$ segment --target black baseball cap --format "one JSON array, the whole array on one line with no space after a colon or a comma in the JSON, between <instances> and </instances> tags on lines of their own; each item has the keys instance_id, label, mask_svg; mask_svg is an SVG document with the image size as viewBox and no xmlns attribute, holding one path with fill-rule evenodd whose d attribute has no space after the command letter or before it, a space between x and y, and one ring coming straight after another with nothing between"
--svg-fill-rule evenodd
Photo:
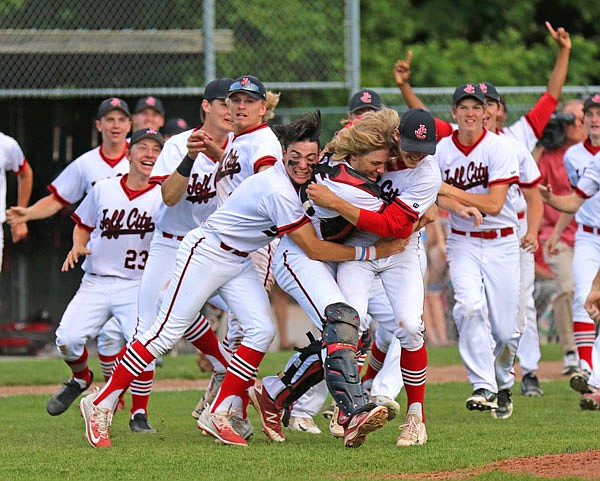
<instances>
[{"instance_id":1,"label":"black baseball cap","mask_svg":"<svg viewBox=\"0 0 600 481\"><path fill-rule=\"evenodd\" d=\"M497 102L501 102L501 97L494 85L488 82L479 82L479 87L482 92L486 98L489 98Z\"/></svg>"},{"instance_id":2,"label":"black baseball cap","mask_svg":"<svg viewBox=\"0 0 600 481\"><path fill-rule=\"evenodd\" d=\"M234 80L229 87L227 97L228 97L237 92L243 92L256 99L262 100L266 100L266 90L262 82L257 77L249 75L244 75Z\"/></svg>"},{"instance_id":3,"label":"black baseball cap","mask_svg":"<svg viewBox=\"0 0 600 481\"><path fill-rule=\"evenodd\" d=\"M221 78L210 81L206 86L204 90L203 99L209 101L216 99L223 99L227 98L229 89L231 85L234 81L230 78Z\"/></svg>"},{"instance_id":4,"label":"black baseball cap","mask_svg":"<svg viewBox=\"0 0 600 481\"><path fill-rule=\"evenodd\" d=\"M136 114L141 112L146 109L150 108L154 110L164 117L165 115L165 110L161 100L153 96L147 96L141 98L136 102L135 109Z\"/></svg>"},{"instance_id":5,"label":"black baseball cap","mask_svg":"<svg viewBox=\"0 0 600 481\"><path fill-rule=\"evenodd\" d=\"M434 117L428 111L421 109L410 109L402 115L400 123L400 146L401 150L409 152L423 152L429 154L434 154L436 150L436 129Z\"/></svg>"},{"instance_id":6,"label":"black baseball cap","mask_svg":"<svg viewBox=\"0 0 600 481\"><path fill-rule=\"evenodd\" d=\"M129 145L131 146L145 138L149 138L158 142L161 147L161 149L164 144L164 139L162 135L158 131L151 127L148 128L140 129L133 132L130 139Z\"/></svg>"},{"instance_id":7,"label":"black baseball cap","mask_svg":"<svg viewBox=\"0 0 600 481\"><path fill-rule=\"evenodd\" d=\"M123 100L119 98L115 97L104 99L99 106L97 113L97 119L100 119L109 112L113 110L119 110L126 114L129 118L131 115L127 103Z\"/></svg>"},{"instance_id":8,"label":"black baseball cap","mask_svg":"<svg viewBox=\"0 0 600 481\"><path fill-rule=\"evenodd\" d=\"M596 93L585 99L584 104L583 110L585 111L591 107L594 106L600 106L600 94Z\"/></svg>"},{"instance_id":9,"label":"black baseball cap","mask_svg":"<svg viewBox=\"0 0 600 481\"><path fill-rule=\"evenodd\" d=\"M163 135L175 135L185 131L190 128L184 118L169 118L166 122L162 130Z\"/></svg>"},{"instance_id":10,"label":"black baseball cap","mask_svg":"<svg viewBox=\"0 0 600 481\"><path fill-rule=\"evenodd\" d=\"M349 103L349 112L353 113L359 110L366 109L370 109L376 111L381 110L383 106L381 99L378 93L373 90L369 89L363 89L352 96Z\"/></svg>"},{"instance_id":11,"label":"black baseball cap","mask_svg":"<svg viewBox=\"0 0 600 481\"><path fill-rule=\"evenodd\" d=\"M480 102L485 104L485 97L483 93L477 84L472 83L468 83L458 86L455 90L453 96L453 105L457 105L463 98L471 97Z\"/></svg>"}]
</instances>

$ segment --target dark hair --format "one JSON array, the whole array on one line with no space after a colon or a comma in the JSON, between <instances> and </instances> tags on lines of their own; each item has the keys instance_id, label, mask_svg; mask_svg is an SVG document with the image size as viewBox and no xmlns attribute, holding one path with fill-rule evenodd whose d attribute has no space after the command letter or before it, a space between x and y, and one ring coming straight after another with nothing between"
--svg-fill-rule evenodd
<instances>
[{"instance_id":1,"label":"dark hair","mask_svg":"<svg viewBox=\"0 0 600 481\"><path fill-rule=\"evenodd\" d=\"M320 146L321 120L321 113L319 109L314 112L305 114L296 120L288 124L282 125L276 125L272 127L280 142L286 150L291 144L304 141L315 142Z\"/></svg>"}]
</instances>

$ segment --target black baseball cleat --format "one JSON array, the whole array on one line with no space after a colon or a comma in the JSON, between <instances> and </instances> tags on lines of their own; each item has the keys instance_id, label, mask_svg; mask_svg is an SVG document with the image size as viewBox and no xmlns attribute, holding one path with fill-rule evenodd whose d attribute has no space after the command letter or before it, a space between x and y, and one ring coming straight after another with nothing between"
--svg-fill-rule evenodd
<instances>
[{"instance_id":1,"label":"black baseball cleat","mask_svg":"<svg viewBox=\"0 0 600 481\"><path fill-rule=\"evenodd\" d=\"M531 372L524 375L521 382L521 392L524 396L531 397L535 397L542 396L544 393L540 386L539 381L535 373Z\"/></svg>"},{"instance_id":2,"label":"black baseball cleat","mask_svg":"<svg viewBox=\"0 0 600 481\"><path fill-rule=\"evenodd\" d=\"M484 411L496 409L498 407L496 394L484 388L479 388L474 391L470 397L466 400L466 406L468 410L473 410Z\"/></svg>"},{"instance_id":3,"label":"black baseball cleat","mask_svg":"<svg viewBox=\"0 0 600 481\"><path fill-rule=\"evenodd\" d=\"M130 428L133 432L144 433L156 433L156 430L149 424L147 416L145 413L137 413L130 419L129 424Z\"/></svg>"},{"instance_id":4,"label":"black baseball cleat","mask_svg":"<svg viewBox=\"0 0 600 481\"><path fill-rule=\"evenodd\" d=\"M50 397L47 404L47 412L53 416L59 415L65 412L80 394L87 390L93 381L93 373L90 371L91 380L83 389L80 385L74 378L69 379L57 392Z\"/></svg>"},{"instance_id":5,"label":"black baseball cleat","mask_svg":"<svg viewBox=\"0 0 600 481\"><path fill-rule=\"evenodd\" d=\"M497 399L498 408L494 410L493 409L491 414L493 418L500 419L507 419L512 416L513 410L512 393L510 389L503 389L498 392Z\"/></svg>"}]
</instances>

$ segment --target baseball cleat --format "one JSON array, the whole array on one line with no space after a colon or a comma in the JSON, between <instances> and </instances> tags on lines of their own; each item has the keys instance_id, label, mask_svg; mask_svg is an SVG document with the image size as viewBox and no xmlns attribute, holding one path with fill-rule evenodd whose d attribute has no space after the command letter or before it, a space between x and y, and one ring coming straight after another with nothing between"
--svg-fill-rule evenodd
<instances>
[{"instance_id":1,"label":"baseball cleat","mask_svg":"<svg viewBox=\"0 0 600 481\"><path fill-rule=\"evenodd\" d=\"M210 406L218 393L223 381L225 376L225 372L219 373L213 371L210 380L209 385L206 391L200 399L192 412L192 417L198 420L200 416L206 405Z\"/></svg>"},{"instance_id":2,"label":"baseball cleat","mask_svg":"<svg viewBox=\"0 0 600 481\"><path fill-rule=\"evenodd\" d=\"M497 401L497 394L483 388L479 388L474 391L470 397L466 400L466 406L468 410L476 410L483 411L497 409L498 406Z\"/></svg>"},{"instance_id":3,"label":"baseball cleat","mask_svg":"<svg viewBox=\"0 0 600 481\"><path fill-rule=\"evenodd\" d=\"M322 414L324 418L329 419L331 419L334 413L335 405L335 403L333 403L326 408L325 408Z\"/></svg>"},{"instance_id":4,"label":"baseball cleat","mask_svg":"<svg viewBox=\"0 0 600 481\"><path fill-rule=\"evenodd\" d=\"M236 415L232 415L230 419L230 423L235 432L243 438L243 439L248 440L253 434L253 427L249 420Z\"/></svg>"},{"instance_id":5,"label":"baseball cleat","mask_svg":"<svg viewBox=\"0 0 600 481\"><path fill-rule=\"evenodd\" d=\"M600 388L592 392L583 394L580 400L580 405L581 409L586 410L600 410Z\"/></svg>"},{"instance_id":6,"label":"baseball cleat","mask_svg":"<svg viewBox=\"0 0 600 481\"><path fill-rule=\"evenodd\" d=\"M156 430L149 424L147 416L145 413L137 413L130 419L129 424L130 428L133 432L144 433L156 433Z\"/></svg>"},{"instance_id":7,"label":"baseball cleat","mask_svg":"<svg viewBox=\"0 0 600 481\"><path fill-rule=\"evenodd\" d=\"M571 375L569 382L571 388L577 392L581 394L588 394L593 392L593 390L588 383L589 375L585 370L580 372L576 372Z\"/></svg>"},{"instance_id":8,"label":"baseball cleat","mask_svg":"<svg viewBox=\"0 0 600 481\"><path fill-rule=\"evenodd\" d=\"M510 389L503 389L498 392L497 399L497 408L491 412L492 417L499 419L507 419L512 416L513 410L512 393Z\"/></svg>"},{"instance_id":9,"label":"baseball cleat","mask_svg":"<svg viewBox=\"0 0 600 481\"><path fill-rule=\"evenodd\" d=\"M379 429L384 426L388 418L387 408L384 406L375 406L372 410L359 413L353 416L347 425L344 430L344 441L345 447L352 448L358 448L364 443L366 436L370 433Z\"/></svg>"},{"instance_id":10,"label":"baseball cleat","mask_svg":"<svg viewBox=\"0 0 600 481\"><path fill-rule=\"evenodd\" d=\"M276 442L285 442L285 437L282 430L281 419L283 411L277 408L262 385L258 386L253 386L248 389L249 398L251 403L257 412L262 425L263 431L268 438Z\"/></svg>"},{"instance_id":11,"label":"baseball cleat","mask_svg":"<svg viewBox=\"0 0 600 481\"><path fill-rule=\"evenodd\" d=\"M108 408L100 408L94 405L93 402L97 395L97 390L83 398L80 402L80 410L85 422L86 432L86 438L92 447L111 447L110 432L110 427L112 419L112 411Z\"/></svg>"},{"instance_id":12,"label":"baseball cleat","mask_svg":"<svg viewBox=\"0 0 600 481\"><path fill-rule=\"evenodd\" d=\"M381 395L379 396L372 396L369 400L379 406L385 406L388 410L388 421L392 420L399 414L400 410L400 405L394 400L386 396Z\"/></svg>"},{"instance_id":13,"label":"baseball cleat","mask_svg":"<svg viewBox=\"0 0 600 481\"><path fill-rule=\"evenodd\" d=\"M90 370L91 381L83 388L74 378L68 379L59 390L50 397L47 404L47 412L53 416L59 415L65 412L71 405L79 395L89 388L93 380L93 374Z\"/></svg>"},{"instance_id":14,"label":"baseball cleat","mask_svg":"<svg viewBox=\"0 0 600 481\"><path fill-rule=\"evenodd\" d=\"M197 422L198 428L202 430L206 433L214 437L220 442L227 445L244 446L244 447L248 445L247 441L234 430L231 424L229 416L216 413L210 413L210 408L206 408L202 413Z\"/></svg>"},{"instance_id":15,"label":"baseball cleat","mask_svg":"<svg viewBox=\"0 0 600 481\"><path fill-rule=\"evenodd\" d=\"M304 432L314 434L321 434L321 431L315 423L313 418L309 418L299 417L290 416L287 428L294 431Z\"/></svg>"},{"instance_id":16,"label":"baseball cleat","mask_svg":"<svg viewBox=\"0 0 600 481\"><path fill-rule=\"evenodd\" d=\"M333 414L330 420L329 426L330 434L336 438L344 438L344 427L338 423L339 413L339 409L336 404L333 407Z\"/></svg>"},{"instance_id":17,"label":"baseball cleat","mask_svg":"<svg viewBox=\"0 0 600 481\"><path fill-rule=\"evenodd\" d=\"M531 397L535 397L542 396L544 393L540 386L539 381L535 373L531 372L523 376L521 383L521 392L524 396Z\"/></svg>"},{"instance_id":18,"label":"baseball cleat","mask_svg":"<svg viewBox=\"0 0 600 481\"><path fill-rule=\"evenodd\" d=\"M397 446L403 447L415 445L422 445L426 443L428 438L425 425L420 416L413 414L408 414L406 417L405 423L400 426L401 433L400 434L397 441Z\"/></svg>"}]
</instances>

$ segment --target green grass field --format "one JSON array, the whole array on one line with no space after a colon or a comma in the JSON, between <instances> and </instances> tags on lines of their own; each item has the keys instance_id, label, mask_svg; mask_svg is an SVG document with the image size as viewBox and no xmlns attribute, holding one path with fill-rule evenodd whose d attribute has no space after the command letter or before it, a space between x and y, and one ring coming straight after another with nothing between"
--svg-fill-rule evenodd
<instances>
[{"instance_id":1,"label":"green grass field","mask_svg":"<svg viewBox=\"0 0 600 481\"><path fill-rule=\"evenodd\" d=\"M471 389L468 383L431 384L427 388L427 423L429 442L423 446L399 449L395 445L400 419L393 420L381 430L369 436L364 446L356 450L345 449L342 442L326 434L328 422L320 416L316 421L324 433L318 436L286 431L288 441L278 446L269 442L260 430L257 418L251 407L248 411L256 432L248 448L220 446L197 430L190 413L198 398L198 391L158 392L152 395L150 418L158 433L153 435L135 434L128 429L126 412L118 412L114 417L112 429L113 448L92 450L85 439L83 422L75 405L62 416L50 417L45 411L47 396L19 396L0 399L1 479L12 480L197 480L253 480L392 479L399 474L418 473L478 467L504 459L553 453L565 453L598 448L600 413L580 411L577 394L570 390L566 380L544 382L545 396L541 398L522 398L515 384L515 413L509 420L494 420L488 413L468 412L463 404ZM66 369L59 360L0 360L0 385L60 383L66 379ZM192 356L165 357L165 366L158 371L160 378L200 378ZM430 349L431 365L456 364L459 358L456 348ZM269 353L261 370L262 375L273 373L279 369L289 353ZM510 476L503 472L488 472L467 479L486 480L505 480ZM557 359L561 356L555 346L544 347L544 359ZM513 477L509 479L539 479L532 476ZM399 400L404 406L404 394L400 393Z\"/></svg>"}]
</instances>

